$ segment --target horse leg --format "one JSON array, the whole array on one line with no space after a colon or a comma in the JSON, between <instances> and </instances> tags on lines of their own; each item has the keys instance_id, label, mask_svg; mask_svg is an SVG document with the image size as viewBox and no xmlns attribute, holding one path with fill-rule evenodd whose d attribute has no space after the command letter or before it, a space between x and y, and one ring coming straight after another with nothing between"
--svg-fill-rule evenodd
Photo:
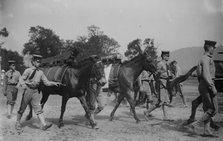
<instances>
[{"instance_id":1,"label":"horse leg","mask_svg":"<svg viewBox=\"0 0 223 141\"><path fill-rule=\"evenodd\" d=\"M88 107L85 96L78 97L79 101L80 99L81 104L84 109L86 113L85 116L89 121L89 122L93 129L96 124L94 120L92 119L89 107Z\"/></svg>"},{"instance_id":2,"label":"horse leg","mask_svg":"<svg viewBox=\"0 0 223 141\"><path fill-rule=\"evenodd\" d=\"M63 120L63 116L65 111L67 102L69 98L65 95L65 96L62 97L62 101L61 110L60 118L59 119L59 123L58 127L60 128L60 127L64 126Z\"/></svg>"},{"instance_id":3,"label":"horse leg","mask_svg":"<svg viewBox=\"0 0 223 141\"><path fill-rule=\"evenodd\" d=\"M41 100L40 104L41 102L42 110L45 104L48 99L49 95L49 93L45 93L43 92Z\"/></svg>"},{"instance_id":4,"label":"horse leg","mask_svg":"<svg viewBox=\"0 0 223 141\"><path fill-rule=\"evenodd\" d=\"M119 106L121 102L124 98L124 95L123 97L120 93L118 96L118 98L116 104L112 112L111 112L109 120L112 121L114 117L115 112Z\"/></svg>"},{"instance_id":5,"label":"horse leg","mask_svg":"<svg viewBox=\"0 0 223 141\"><path fill-rule=\"evenodd\" d=\"M184 107L188 107L188 105L187 105L185 96L183 95L182 88L181 84L180 83L178 87L178 91L180 94L180 98L181 96L184 106Z\"/></svg>"},{"instance_id":6,"label":"horse leg","mask_svg":"<svg viewBox=\"0 0 223 141\"><path fill-rule=\"evenodd\" d=\"M135 107L136 103L132 97L128 95L127 97L126 97L128 102L129 102L132 114L133 114L134 118L136 121L136 123L139 123L140 121L136 114L135 109Z\"/></svg>"},{"instance_id":7,"label":"horse leg","mask_svg":"<svg viewBox=\"0 0 223 141\"><path fill-rule=\"evenodd\" d=\"M30 120L31 119L33 115L32 114L33 112L31 111L33 111L31 103L27 104L29 105L29 109L30 109L29 113L26 117L26 121Z\"/></svg>"}]
</instances>

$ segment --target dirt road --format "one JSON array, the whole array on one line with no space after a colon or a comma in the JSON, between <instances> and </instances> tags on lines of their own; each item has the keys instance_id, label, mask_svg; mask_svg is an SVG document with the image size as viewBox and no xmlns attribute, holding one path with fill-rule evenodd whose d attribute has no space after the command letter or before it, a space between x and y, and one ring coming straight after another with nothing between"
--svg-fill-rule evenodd
<instances>
[{"instance_id":1,"label":"dirt road","mask_svg":"<svg viewBox=\"0 0 223 141\"><path fill-rule=\"evenodd\" d=\"M28 108L25 113L22 120L23 130L18 132L14 128L16 117L16 113L21 100L21 92L19 93L14 113L11 119L6 119L6 100L4 96L0 94L0 102L1 106L0 115L0 140L3 141L64 141L133 141L198 141L223 141L223 128L218 131L213 131L215 135L220 136L217 138L206 138L198 135L196 136L191 136L190 132L191 131L181 125L190 115L191 100L197 95L197 87L188 81L184 85L184 92L186 96L189 107L184 109L181 103L181 100L178 95L175 100L175 106L168 109L169 117L174 121L162 121L162 113L161 109L158 109L153 112L153 116L150 121L145 121L143 114L143 108L137 107L137 114L141 120L141 121L138 125L129 113L129 107L125 106L121 106L117 111L115 115L114 121L107 121L114 105L112 103L114 96L108 97L108 104L102 112L95 118L98 123L99 129L91 129L87 121L84 117L84 111L79 102L76 98L73 98L68 101L64 117L65 126L61 128L57 128L58 118L60 114L61 98L60 96L50 96L49 99L44 108L44 114L48 122L52 122L53 126L46 131L39 130L40 124L36 116L30 121L25 121L25 115L27 115ZM223 126L223 114L217 114L214 120L218 122L219 125ZM197 113L197 118L201 117L202 113L202 110L200 106ZM201 127L197 129L201 134L204 127Z\"/></svg>"}]
</instances>

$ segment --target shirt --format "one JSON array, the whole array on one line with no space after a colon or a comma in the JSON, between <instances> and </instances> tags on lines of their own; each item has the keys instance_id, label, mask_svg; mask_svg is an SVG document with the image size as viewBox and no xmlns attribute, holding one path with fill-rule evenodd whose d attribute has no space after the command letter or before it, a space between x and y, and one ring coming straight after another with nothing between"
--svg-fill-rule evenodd
<instances>
[{"instance_id":1,"label":"shirt","mask_svg":"<svg viewBox=\"0 0 223 141\"><path fill-rule=\"evenodd\" d=\"M205 55L204 54L199 62L200 67L201 65L201 78L203 78L206 82L209 87L210 87L214 86L214 82L213 79L215 76L215 65L213 60L212 57L206 54Z\"/></svg>"},{"instance_id":2,"label":"shirt","mask_svg":"<svg viewBox=\"0 0 223 141\"><path fill-rule=\"evenodd\" d=\"M14 70L10 70L12 69L8 70L5 74L5 80L6 84L17 84L19 81L19 79L21 75L18 71Z\"/></svg>"},{"instance_id":3,"label":"shirt","mask_svg":"<svg viewBox=\"0 0 223 141\"><path fill-rule=\"evenodd\" d=\"M160 72L160 77L163 78L169 78L167 77L171 74L170 73L167 67L168 65L166 61L164 60L160 60L162 61L158 62L157 67L159 74Z\"/></svg>"},{"instance_id":4,"label":"shirt","mask_svg":"<svg viewBox=\"0 0 223 141\"><path fill-rule=\"evenodd\" d=\"M30 67L32 68L28 68L26 69L21 77L19 84L24 87L28 86L26 85L29 84L29 87L35 88L39 88L38 87L41 81L42 82L43 82L44 85L49 86L55 85L55 82L49 81L44 74L42 70L37 69L35 74L33 78L30 80L29 78L33 72L36 68L34 67Z\"/></svg>"}]
</instances>

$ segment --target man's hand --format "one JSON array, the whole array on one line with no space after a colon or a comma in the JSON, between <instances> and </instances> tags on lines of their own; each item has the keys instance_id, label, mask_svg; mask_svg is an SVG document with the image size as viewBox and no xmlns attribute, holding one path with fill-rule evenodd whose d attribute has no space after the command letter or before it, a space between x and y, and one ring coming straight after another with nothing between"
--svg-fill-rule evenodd
<instances>
[{"instance_id":1,"label":"man's hand","mask_svg":"<svg viewBox=\"0 0 223 141\"><path fill-rule=\"evenodd\" d=\"M59 82L55 82L55 85L58 87L62 86L63 84Z\"/></svg>"},{"instance_id":2,"label":"man's hand","mask_svg":"<svg viewBox=\"0 0 223 141\"><path fill-rule=\"evenodd\" d=\"M172 79L174 77L172 76L168 76L168 79Z\"/></svg>"},{"instance_id":3,"label":"man's hand","mask_svg":"<svg viewBox=\"0 0 223 141\"><path fill-rule=\"evenodd\" d=\"M212 91L213 95L217 95L217 91L215 87L212 87Z\"/></svg>"}]
</instances>

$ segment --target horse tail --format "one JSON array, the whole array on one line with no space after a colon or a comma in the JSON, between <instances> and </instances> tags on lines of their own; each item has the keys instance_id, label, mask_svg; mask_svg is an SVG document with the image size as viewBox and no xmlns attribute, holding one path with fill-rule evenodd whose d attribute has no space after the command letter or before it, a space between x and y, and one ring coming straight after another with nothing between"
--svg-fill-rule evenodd
<instances>
[{"instance_id":1,"label":"horse tail","mask_svg":"<svg viewBox=\"0 0 223 141\"><path fill-rule=\"evenodd\" d=\"M191 74L197 69L197 66L195 66L191 68L185 75L180 75L182 76L177 77L174 79L169 81L168 90L169 91L173 90L174 87L178 84L182 82L183 82L188 79Z\"/></svg>"}]
</instances>

